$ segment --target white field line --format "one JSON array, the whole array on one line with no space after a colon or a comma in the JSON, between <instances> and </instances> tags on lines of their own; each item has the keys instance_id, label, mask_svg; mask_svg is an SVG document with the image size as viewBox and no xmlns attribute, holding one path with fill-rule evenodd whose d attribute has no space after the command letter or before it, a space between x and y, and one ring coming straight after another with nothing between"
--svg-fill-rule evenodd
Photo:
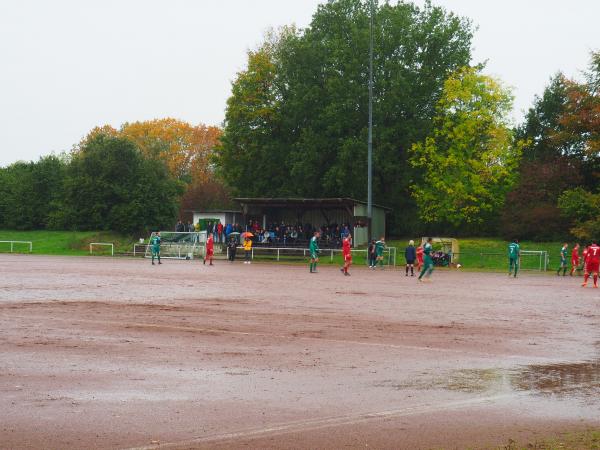
<instances>
[{"instance_id":1,"label":"white field line","mask_svg":"<svg viewBox=\"0 0 600 450\"><path fill-rule=\"evenodd\" d=\"M127 450L149 450L159 448L171 448L191 446L197 444L228 441L278 435L289 433L313 431L326 428L358 424L385 418L404 417L427 413L458 409L481 404L490 403L507 398L530 395L516 393L491 396L450 402L443 404L427 404L410 407L373 412L318 418L275 424L262 428L251 428L230 433L216 434L175 442L162 443L154 445L134 447Z\"/></svg>"}]
</instances>

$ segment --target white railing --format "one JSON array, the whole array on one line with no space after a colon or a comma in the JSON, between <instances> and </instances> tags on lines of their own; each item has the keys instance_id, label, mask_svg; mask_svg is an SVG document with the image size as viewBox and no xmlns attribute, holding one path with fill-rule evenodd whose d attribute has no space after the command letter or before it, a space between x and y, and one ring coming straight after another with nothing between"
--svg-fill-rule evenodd
<instances>
[{"instance_id":1,"label":"white railing","mask_svg":"<svg viewBox=\"0 0 600 450\"><path fill-rule=\"evenodd\" d=\"M298 248L286 247L282 248L268 247L252 247L251 254L251 258L254 259L255 255L255 250L259 253L271 253L275 255L277 261L280 261L282 255L289 254L295 254L299 256L301 251L302 257L306 257L310 252L310 250L306 248ZM383 253L387 253L387 265L396 266L396 247L386 247ZM336 253L342 253L343 249L321 249L320 252L321 257L325 257L329 256L330 262L333 262ZM351 249L352 254L359 253L367 253L367 249ZM243 250L243 246L238 246L237 249ZM227 249L227 255L229 258L229 249ZM368 258L365 258L367 265L368 263Z\"/></svg>"},{"instance_id":2,"label":"white railing","mask_svg":"<svg viewBox=\"0 0 600 450\"><path fill-rule=\"evenodd\" d=\"M31 254L32 250L32 241L18 241L6 240L2 240L0 243L9 243L10 245L10 252L13 253L14 249L14 244L28 244L29 246L29 251Z\"/></svg>"},{"instance_id":3,"label":"white railing","mask_svg":"<svg viewBox=\"0 0 600 450\"><path fill-rule=\"evenodd\" d=\"M137 256L140 252L144 257L147 247L151 244L139 244L135 243L133 247L133 256ZM139 252L138 247L142 247L142 251L140 251Z\"/></svg>"},{"instance_id":4,"label":"white railing","mask_svg":"<svg viewBox=\"0 0 600 450\"><path fill-rule=\"evenodd\" d=\"M112 243L103 243L95 242L89 244L90 254L93 254L93 246L110 246L111 248L111 256L114 256L114 244Z\"/></svg>"}]
</instances>

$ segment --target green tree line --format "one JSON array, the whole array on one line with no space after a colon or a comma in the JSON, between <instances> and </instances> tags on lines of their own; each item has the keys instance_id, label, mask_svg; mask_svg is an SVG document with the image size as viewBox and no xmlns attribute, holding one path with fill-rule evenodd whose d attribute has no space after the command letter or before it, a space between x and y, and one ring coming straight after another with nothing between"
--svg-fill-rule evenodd
<instances>
[{"instance_id":1,"label":"green tree line","mask_svg":"<svg viewBox=\"0 0 600 450\"><path fill-rule=\"evenodd\" d=\"M307 28L286 27L268 34L263 43L249 53L246 67L236 75L226 106L224 128L191 125L171 119L124 124L119 131L107 126L96 128L68 155L43 157L38 162L18 162L0 169L0 227L18 229L59 229L135 231L170 227L185 209L228 207L232 196L353 197L364 201L366 193L370 8L364 0L332 0L319 6ZM556 73L518 126L512 123L513 96L502 81L484 74L485 66L473 62L471 52L474 27L470 20L427 2L421 7L409 2L374 2L374 202L393 208L388 227L393 235L435 234L492 235L542 240L562 239L572 235L584 240L599 235L600 216L600 53L593 53L583 81L573 80Z\"/></svg>"},{"instance_id":2,"label":"green tree line","mask_svg":"<svg viewBox=\"0 0 600 450\"><path fill-rule=\"evenodd\" d=\"M18 162L0 169L0 228L21 230L40 229L81 230L110 230L130 233L170 227L176 217L183 188L182 183L170 176L165 165L162 161L144 156L137 146L129 139L98 133L83 143L79 149L69 155L41 157L38 162Z\"/></svg>"}]
</instances>

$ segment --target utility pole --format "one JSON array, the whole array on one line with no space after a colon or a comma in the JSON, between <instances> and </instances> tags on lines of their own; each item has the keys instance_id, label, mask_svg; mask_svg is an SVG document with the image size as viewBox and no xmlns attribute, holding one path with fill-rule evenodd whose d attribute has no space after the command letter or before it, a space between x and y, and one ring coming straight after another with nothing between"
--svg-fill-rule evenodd
<instances>
[{"instance_id":1,"label":"utility pole","mask_svg":"<svg viewBox=\"0 0 600 450\"><path fill-rule=\"evenodd\" d=\"M373 4L374 0L369 0L370 16L370 35L369 58L369 82L368 117L368 187L367 209L368 229L368 242L372 240L372 215L373 210L372 199L372 140L373 114L373 12Z\"/></svg>"}]
</instances>

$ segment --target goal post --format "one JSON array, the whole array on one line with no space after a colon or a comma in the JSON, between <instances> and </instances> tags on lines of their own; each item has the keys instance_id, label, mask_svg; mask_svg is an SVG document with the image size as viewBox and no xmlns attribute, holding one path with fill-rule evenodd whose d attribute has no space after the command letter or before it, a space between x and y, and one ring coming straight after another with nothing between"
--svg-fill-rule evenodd
<instances>
[{"instance_id":1,"label":"goal post","mask_svg":"<svg viewBox=\"0 0 600 450\"><path fill-rule=\"evenodd\" d=\"M182 232L160 231L160 257L166 259L181 259L186 260L203 257L205 250L205 245L207 237L206 231L198 232ZM152 258L152 245L150 245L153 237L157 235L157 232L152 232L148 240L145 244L144 255L145 258Z\"/></svg>"},{"instance_id":2,"label":"goal post","mask_svg":"<svg viewBox=\"0 0 600 450\"><path fill-rule=\"evenodd\" d=\"M112 243L107 243L93 242L95 243L90 243L89 246L90 255L94 254L93 253L93 247L95 246L99 246L110 247L111 255L112 256L114 256L114 244Z\"/></svg>"}]
</instances>

